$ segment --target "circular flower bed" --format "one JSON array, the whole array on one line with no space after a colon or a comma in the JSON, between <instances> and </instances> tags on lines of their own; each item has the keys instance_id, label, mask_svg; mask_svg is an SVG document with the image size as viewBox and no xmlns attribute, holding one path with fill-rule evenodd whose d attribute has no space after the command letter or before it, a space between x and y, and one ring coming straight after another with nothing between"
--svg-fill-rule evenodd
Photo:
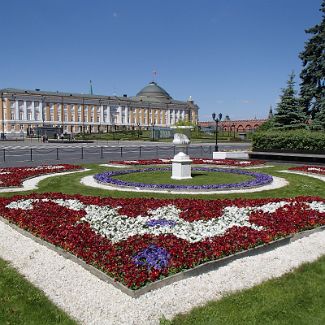
<instances>
[{"instance_id":1,"label":"circular flower bed","mask_svg":"<svg viewBox=\"0 0 325 325\"><path fill-rule=\"evenodd\" d=\"M106 184L112 184L117 186L128 187L142 188L149 189L163 189L184 190L182 189L191 190L218 190L227 189L250 188L261 186L271 183L273 180L272 176L265 174L236 169L207 168L201 167L196 167L191 169L194 171L219 172L234 174L245 175L253 177L253 179L239 183L223 184L190 185L162 184L151 184L136 182L132 182L124 181L114 177L116 176L134 173L155 172L167 171L171 171L171 168L151 168L132 170L114 171L110 171L94 175L94 179L99 182Z\"/></svg>"},{"instance_id":2,"label":"circular flower bed","mask_svg":"<svg viewBox=\"0 0 325 325\"><path fill-rule=\"evenodd\" d=\"M265 164L265 161L259 160L249 160L249 161L229 159L223 159L195 158L191 158L193 164L201 164L230 166L243 167L248 167ZM116 161L112 161L108 162L111 164L124 165L145 165L170 164L172 163L171 159L151 159L149 160L130 160Z\"/></svg>"},{"instance_id":3,"label":"circular flower bed","mask_svg":"<svg viewBox=\"0 0 325 325\"><path fill-rule=\"evenodd\" d=\"M297 167L292 167L288 169L292 171L297 171L302 172L315 174L320 175L325 175L325 167L317 166L301 166Z\"/></svg>"}]
</instances>

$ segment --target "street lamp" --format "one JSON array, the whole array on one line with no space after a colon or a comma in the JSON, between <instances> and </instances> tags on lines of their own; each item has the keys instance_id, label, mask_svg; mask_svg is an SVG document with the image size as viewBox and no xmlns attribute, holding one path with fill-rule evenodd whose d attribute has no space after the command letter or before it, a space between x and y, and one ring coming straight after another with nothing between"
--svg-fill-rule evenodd
<instances>
[{"instance_id":1,"label":"street lamp","mask_svg":"<svg viewBox=\"0 0 325 325\"><path fill-rule=\"evenodd\" d=\"M1 97L0 97L2 112L2 125L1 140L4 140L5 138L5 130L4 132L5 127L4 114L4 107L3 94L1 91Z\"/></svg>"},{"instance_id":2,"label":"street lamp","mask_svg":"<svg viewBox=\"0 0 325 325\"><path fill-rule=\"evenodd\" d=\"M216 136L215 151L218 152L218 143L217 145L218 139L218 123L221 121L222 117L222 113L219 113L218 117L217 118L215 112L214 114L213 112L212 117L216 124Z\"/></svg>"},{"instance_id":3,"label":"street lamp","mask_svg":"<svg viewBox=\"0 0 325 325\"><path fill-rule=\"evenodd\" d=\"M233 129L233 137L235 140L235 124L232 125Z\"/></svg>"},{"instance_id":4,"label":"street lamp","mask_svg":"<svg viewBox=\"0 0 325 325\"><path fill-rule=\"evenodd\" d=\"M138 138L139 140L140 134L140 125L141 125L138 121L137 125L138 129L137 127L137 132Z\"/></svg>"}]
</instances>

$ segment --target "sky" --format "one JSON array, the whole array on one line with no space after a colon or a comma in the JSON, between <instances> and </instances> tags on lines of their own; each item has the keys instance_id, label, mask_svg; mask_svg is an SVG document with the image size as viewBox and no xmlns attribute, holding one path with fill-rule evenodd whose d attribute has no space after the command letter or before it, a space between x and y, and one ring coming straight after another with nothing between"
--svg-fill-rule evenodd
<instances>
[{"instance_id":1,"label":"sky","mask_svg":"<svg viewBox=\"0 0 325 325\"><path fill-rule=\"evenodd\" d=\"M298 56L309 36L304 31L321 21L320 0L31 0L1 0L0 88L35 89L84 93L89 93L89 80L92 80L94 93L102 95L133 96L154 79L161 86L176 100L187 100L190 96L200 106L199 121L209 121L213 112L229 115L232 120L239 119L266 118L271 104L275 108L281 93L281 88L285 87L290 73L295 70L298 90L299 76L302 66Z\"/></svg>"}]
</instances>

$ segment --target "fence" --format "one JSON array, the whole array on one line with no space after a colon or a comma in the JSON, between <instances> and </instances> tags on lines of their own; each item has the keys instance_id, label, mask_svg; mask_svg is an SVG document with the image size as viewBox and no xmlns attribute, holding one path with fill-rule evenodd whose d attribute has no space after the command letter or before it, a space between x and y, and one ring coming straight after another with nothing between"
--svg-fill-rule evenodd
<instances>
[{"instance_id":1,"label":"fence","mask_svg":"<svg viewBox=\"0 0 325 325\"><path fill-rule=\"evenodd\" d=\"M6 164L14 164L24 162L31 162L44 163L49 162L54 163L59 161L64 162L106 162L110 160L122 160L143 159L166 158L171 158L182 149L175 146L161 146L106 146L84 147L66 148L62 147L50 148L2 148L2 161ZM211 157L214 147L211 145L196 145L194 146L188 146L185 151L192 157Z\"/></svg>"}]
</instances>

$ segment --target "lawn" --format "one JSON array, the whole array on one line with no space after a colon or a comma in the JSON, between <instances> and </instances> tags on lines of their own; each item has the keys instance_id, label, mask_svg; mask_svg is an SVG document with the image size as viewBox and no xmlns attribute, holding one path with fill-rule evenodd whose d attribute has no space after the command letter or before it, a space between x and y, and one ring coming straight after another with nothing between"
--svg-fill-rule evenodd
<instances>
[{"instance_id":1,"label":"lawn","mask_svg":"<svg viewBox=\"0 0 325 325\"><path fill-rule=\"evenodd\" d=\"M213 172L193 171L192 174L192 179L180 180L174 180L170 178L171 171L155 172L135 173L123 175L115 176L113 177L121 180L129 182L136 182L156 184L164 184L187 185L194 185L215 184L234 183L238 183L253 179L251 176L226 173L219 172L217 173Z\"/></svg>"},{"instance_id":2,"label":"lawn","mask_svg":"<svg viewBox=\"0 0 325 325\"><path fill-rule=\"evenodd\" d=\"M32 285L6 262L0 259L0 324L7 324L20 325L30 324L37 325L48 325L52 324L69 325L75 324L77 323L73 320L57 307L45 296L43 292Z\"/></svg>"},{"instance_id":3,"label":"lawn","mask_svg":"<svg viewBox=\"0 0 325 325\"><path fill-rule=\"evenodd\" d=\"M232 294L218 301L211 302L202 307L194 308L189 314L179 315L171 321L162 320L160 325L197 325L220 324L224 325L251 324L263 324L282 325L293 324L297 325L310 324L317 325L325 324L325 255L317 261L313 263L308 263L303 265L293 272L276 279L272 279L250 289Z\"/></svg>"}]
</instances>

